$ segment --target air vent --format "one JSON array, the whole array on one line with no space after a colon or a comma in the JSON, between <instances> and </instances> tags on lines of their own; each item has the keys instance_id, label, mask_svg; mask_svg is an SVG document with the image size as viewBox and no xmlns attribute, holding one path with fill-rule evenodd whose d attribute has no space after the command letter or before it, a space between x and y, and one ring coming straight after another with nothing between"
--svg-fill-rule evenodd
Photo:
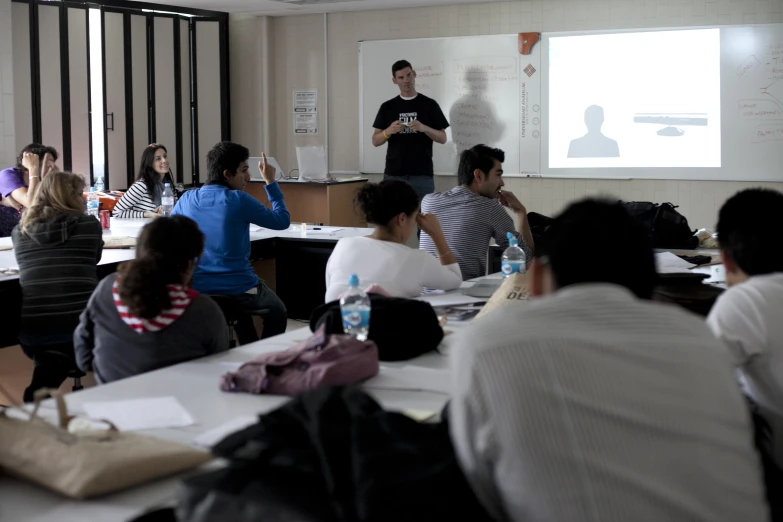
<instances>
[{"instance_id":1,"label":"air vent","mask_svg":"<svg viewBox=\"0 0 783 522\"><path fill-rule=\"evenodd\" d=\"M288 5L307 6L315 6L319 5L341 3L348 2L352 2L363 1L361 0L270 0L276 2Z\"/></svg>"}]
</instances>

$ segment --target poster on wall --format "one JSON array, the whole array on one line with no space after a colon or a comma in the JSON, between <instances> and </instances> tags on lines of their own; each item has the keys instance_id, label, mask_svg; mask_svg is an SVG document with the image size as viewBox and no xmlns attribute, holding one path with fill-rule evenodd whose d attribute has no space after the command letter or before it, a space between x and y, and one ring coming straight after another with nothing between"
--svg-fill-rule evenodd
<instances>
[{"instance_id":1,"label":"poster on wall","mask_svg":"<svg viewBox=\"0 0 783 522\"><path fill-rule=\"evenodd\" d=\"M317 90L307 90L305 91L293 91L293 111L295 114L302 113L317 113Z\"/></svg>"},{"instance_id":2,"label":"poster on wall","mask_svg":"<svg viewBox=\"0 0 783 522\"><path fill-rule=\"evenodd\" d=\"M299 135L303 134L310 135L315 135L318 133L317 120L317 113L294 113L294 134Z\"/></svg>"}]
</instances>

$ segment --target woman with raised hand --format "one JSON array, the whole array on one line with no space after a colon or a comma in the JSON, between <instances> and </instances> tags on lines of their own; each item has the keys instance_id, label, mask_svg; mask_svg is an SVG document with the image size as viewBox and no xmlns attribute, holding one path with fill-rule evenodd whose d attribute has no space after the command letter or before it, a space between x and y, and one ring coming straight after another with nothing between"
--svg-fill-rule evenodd
<instances>
[{"instance_id":1,"label":"woman with raised hand","mask_svg":"<svg viewBox=\"0 0 783 522\"><path fill-rule=\"evenodd\" d=\"M24 401L29 402L33 397L33 393L40 388L58 388L66 378L68 373L76 368L73 345L73 331L97 283L97 264L101 258L103 246L101 223L93 217L85 215L84 180L80 175L54 171L42 179L29 206L24 212L21 221L12 234L16 258L19 266L22 295L21 319L19 339L23 352L36 363L31 383L24 393Z\"/></svg>"},{"instance_id":2,"label":"woman with raised hand","mask_svg":"<svg viewBox=\"0 0 783 522\"><path fill-rule=\"evenodd\" d=\"M327 264L326 273L326 303L335 300L347 290L350 276L355 273L364 287L375 285L391 296L412 298L420 295L423 288L449 290L458 288L462 282L461 270L446 241L440 225L434 214L419 214L419 199L417 193L408 183L398 180L385 180L377 184L367 183L355 196L355 206L375 228L371 236L343 238L337 244ZM415 230L417 225L433 238L438 250L438 258L424 251L408 247L406 243Z\"/></svg>"},{"instance_id":3,"label":"woman with raised hand","mask_svg":"<svg viewBox=\"0 0 783 522\"><path fill-rule=\"evenodd\" d=\"M98 383L110 382L219 352L228 350L228 326L218 305L207 296L199 294L190 287L191 277L204 248L204 236L194 221L183 216L157 219L144 227L138 239L135 259L120 265L117 273L109 275L99 283L80 319L80 323L74 334L74 343L78 365L85 372L94 371Z\"/></svg>"},{"instance_id":4,"label":"woman with raised hand","mask_svg":"<svg viewBox=\"0 0 783 522\"><path fill-rule=\"evenodd\" d=\"M160 144L154 143L147 146L142 154L139 170L135 181L116 204L112 213L112 217L119 218L156 218L161 216L161 199L164 188L164 181L167 177L170 184L172 179L166 147Z\"/></svg>"}]
</instances>

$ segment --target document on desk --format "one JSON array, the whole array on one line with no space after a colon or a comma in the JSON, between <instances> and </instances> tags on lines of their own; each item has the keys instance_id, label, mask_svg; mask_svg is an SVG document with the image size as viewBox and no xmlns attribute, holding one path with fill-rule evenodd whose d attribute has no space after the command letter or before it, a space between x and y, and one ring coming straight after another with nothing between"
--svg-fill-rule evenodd
<instances>
[{"instance_id":1,"label":"document on desk","mask_svg":"<svg viewBox=\"0 0 783 522\"><path fill-rule=\"evenodd\" d=\"M458 292L448 292L446 293L431 293L418 297L417 300L418 300L430 303L433 308L446 307L450 307L478 303L485 303L488 298L477 298L465 295Z\"/></svg>"},{"instance_id":2,"label":"document on desk","mask_svg":"<svg viewBox=\"0 0 783 522\"><path fill-rule=\"evenodd\" d=\"M244 415L235 418L219 426L200 435L193 440L194 445L207 449L211 448L228 436L246 428L258 422L258 416L254 415Z\"/></svg>"},{"instance_id":3,"label":"document on desk","mask_svg":"<svg viewBox=\"0 0 783 522\"><path fill-rule=\"evenodd\" d=\"M88 402L83 405L84 410L88 417L98 420L107 420L111 422L121 431L129 431L181 427L187 427L196 423L190 414L175 397L157 397L149 398L102 402Z\"/></svg>"},{"instance_id":4,"label":"document on desk","mask_svg":"<svg viewBox=\"0 0 783 522\"><path fill-rule=\"evenodd\" d=\"M660 252L655 254L655 256L657 271L660 274L687 273L691 273L690 269L696 266L684 260L671 252Z\"/></svg>"},{"instance_id":5,"label":"document on desk","mask_svg":"<svg viewBox=\"0 0 783 522\"><path fill-rule=\"evenodd\" d=\"M364 384L365 388L373 390L393 390L420 391L440 393L448 395L450 390L450 372L445 369L433 369L407 365L400 367L393 367L381 364L379 373Z\"/></svg>"}]
</instances>

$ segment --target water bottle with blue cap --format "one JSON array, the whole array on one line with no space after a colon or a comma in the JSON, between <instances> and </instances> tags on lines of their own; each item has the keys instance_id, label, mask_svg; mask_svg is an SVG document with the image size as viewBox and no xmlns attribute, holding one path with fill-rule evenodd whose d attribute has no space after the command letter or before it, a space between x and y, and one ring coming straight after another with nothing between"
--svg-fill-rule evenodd
<instances>
[{"instance_id":1,"label":"water bottle with blue cap","mask_svg":"<svg viewBox=\"0 0 783 522\"><path fill-rule=\"evenodd\" d=\"M501 267L501 271L504 277L508 277L516 273L524 274L526 271L526 256L524 251L520 246L519 248L518 240L510 231L507 235L509 245L502 255Z\"/></svg>"},{"instance_id":2,"label":"water bottle with blue cap","mask_svg":"<svg viewBox=\"0 0 783 522\"><path fill-rule=\"evenodd\" d=\"M354 274L349 277L349 290L344 294L340 300L341 313L343 321L343 325L344 333L353 336L361 341L365 341L368 336L370 322L371 302L369 296L359 286L359 280L358 275Z\"/></svg>"}]
</instances>

